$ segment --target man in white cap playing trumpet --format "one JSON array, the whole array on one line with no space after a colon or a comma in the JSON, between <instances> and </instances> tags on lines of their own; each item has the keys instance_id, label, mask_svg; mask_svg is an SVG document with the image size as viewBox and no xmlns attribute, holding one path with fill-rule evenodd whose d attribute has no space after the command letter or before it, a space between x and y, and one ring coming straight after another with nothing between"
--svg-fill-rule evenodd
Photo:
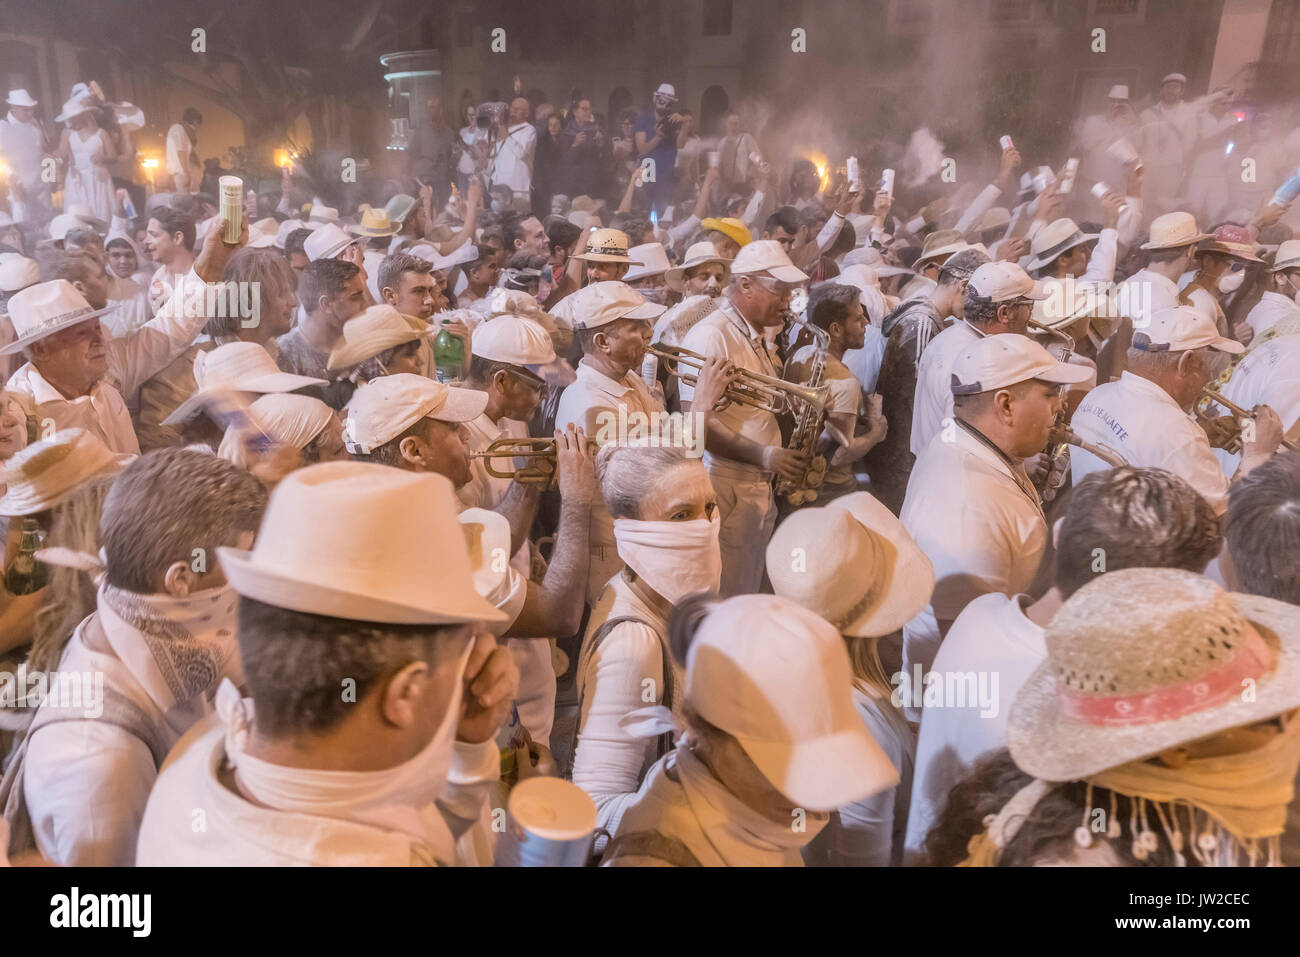
<instances>
[{"instance_id":1,"label":"man in white cap playing trumpet","mask_svg":"<svg viewBox=\"0 0 1300 957\"><path fill-rule=\"evenodd\" d=\"M1213 353L1241 354L1245 348L1236 341L1220 336L1213 321L1191 307L1177 306L1156 312L1145 327L1135 329L1127 357L1127 368L1116 381L1099 385L1083 398L1070 423L1081 439L1111 449L1133 466L1164 468L1180 476L1200 492L1220 515L1226 510L1228 483L1213 453L1205 430L1188 415L1217 366ZM1264 405L1255 410L1254 422L1243 429L1244 454L1236 476L1242 476L1275 453L1283 434L1277 413ZM1076 481L1086 475L1111 466L1084 449L1072 450L1072 469Z\"/></svg>"},{"instance_id":2,"label":"man in white cap playing trumpet","mask_svg":"<svg viewBox=\"0 0 1300 957\"><path fill-rule=\"evenodd\" d=\"M1049 534L1038 492L1027 474L1023 463L1043 450L1060 407L1060 386L1087 378L1092 370L1059 362L1041 346L1020 334L982 336L956 357L949 384L954 398L954 420L933 437L915 462L901 514L903 524L934 565L936 585L930 606L904 627L904 669L910 676L915 665L928 671L944 635L963 608L977 596L995 591L1010 595L1024 591L1034 577ZM908 716L919 720L919 710L911 706Z\"/></svg>"},{"instance_id":3,"label":"man in white cap playing trumpet","mask_svg":"<svg viewBox=\"0 0 1300 957\"><path fill-rule=\"evenodd\" d=\"M137 858L140 865L203 864L432 865L456 862L455 838L473 825L499 772L499 753L492 739L509 711L519 677L512 658L482 627L504 616L476 592L451 485L445 478L355 462L331 462L296 471L276 486L254 549L219 548L222 566L239 599L238 638L253 707L228 683L217 694L218 721L205 733L188 738L154 788L142 825ZM191 809L207 808L206 828L192 828Z\"/></svg>"}]
</instances>

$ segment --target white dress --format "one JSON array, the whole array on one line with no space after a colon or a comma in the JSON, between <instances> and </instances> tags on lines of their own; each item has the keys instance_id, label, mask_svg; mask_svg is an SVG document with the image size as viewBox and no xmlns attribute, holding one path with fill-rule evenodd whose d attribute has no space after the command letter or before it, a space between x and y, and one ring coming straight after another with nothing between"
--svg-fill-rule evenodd
<instances>
[{"instance_id":1,"label":"white dress","mask_svg":"<svg viewBox=\"0 0 1300 957\"><path fill-rule=\"evenodd\" d=\"M68 134L72 160L68 170L65 185L64 209L68 209L77 204L86 205L96 217L107 222L113 218L114 206L114 191L111 176L107 167L94 164L93 158L103 151L106 133L98 129L89 137L83 139L78 131L70 130Z\"/></svg>"}]
</instances>

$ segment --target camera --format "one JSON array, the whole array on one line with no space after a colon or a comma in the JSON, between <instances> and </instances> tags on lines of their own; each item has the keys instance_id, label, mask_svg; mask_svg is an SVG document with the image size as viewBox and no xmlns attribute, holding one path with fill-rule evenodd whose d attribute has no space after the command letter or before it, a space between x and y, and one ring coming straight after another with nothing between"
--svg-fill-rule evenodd
<instances>
[{"instance_id":1,"label":"camera","mask_svg":"<svg viewBox=\"0 0 1300 957\"><path fill-rule=\"evenodd\" d=\"M479 104L476 108L476 124L479 129L487 129L497 124L504 123L508 114L508 103L497 101Z\"/></svg>"}]
</instances>

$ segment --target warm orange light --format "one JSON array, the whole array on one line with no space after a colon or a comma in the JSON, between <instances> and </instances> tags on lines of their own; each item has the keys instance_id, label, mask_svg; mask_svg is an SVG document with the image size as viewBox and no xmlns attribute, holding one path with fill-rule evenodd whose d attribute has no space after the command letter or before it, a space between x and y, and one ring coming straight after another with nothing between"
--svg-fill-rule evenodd
<instances>
[{"instance_id":1,"label":"warm orange light","mask_svg":"<svg viewBox=\"0 0 1300 957\"><path fill-rule=\"evenodd\" d=\"M292 158L290 152L285 149L276 149L274 152L274 163L279 168L286 168L292 166Z\"/></svg>"},{"instance_id":2,"label":"warm orange light","mask_svg":"<svg viewBox=\"0 0 1300 957\"><path fill-rule=\"evenodd\" d=\"M822 154L814 152L809 152L806 157L810 161L814 164L820 183L820 188L824 190L829 187L829 162L826 156Z\"/></svg>"},{"instance_id":3,"label":"warm orange light","mask_svg":"<svg viewBox=\"0 0 1300 957\"><path fill-rule=\"evenodd\" d=\"M146 157L141 160L140 165L146 169L156 169L159 165L159 160L154 157Z\"/></svg>"}]
</instances>

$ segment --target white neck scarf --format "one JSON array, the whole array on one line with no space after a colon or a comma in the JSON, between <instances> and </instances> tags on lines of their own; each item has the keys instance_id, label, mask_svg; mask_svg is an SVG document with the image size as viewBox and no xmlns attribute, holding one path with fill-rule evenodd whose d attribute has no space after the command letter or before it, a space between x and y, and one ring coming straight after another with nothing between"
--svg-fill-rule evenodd
<instances>
[{"instance_id":1,"label":"white neck scarf","mask_svg":"<svg viewBox=\"0 0 1300 957\"><path fill-rule=\"evenodd\" d=\"M228 586L206 589L180 599L164 594L141 595L103 583L97 597L98 620L109 645L164 713L203 696L211 697L223 677L241 678L236 637L236 593Z\"/></svg>"},{"instance_id":2,"label":"white neck scarf","mask_svg":"<svg viewBox=\"0 0 1300 957\"><path fill-rule=\"evenodd\" d=\"M721 561L719 538L720 521L702 519L686 522L648 521L620 518L613 521L618 553L625 563L657 593L674 605L688 595L699 592L717 591L720 585Z\"/></svg>"},{"instance_id":3,"label":"white neck scarf","mask_svg":"<svg viewBox=\"0 0 1300 957\"><path fill-rule=\"evenodd\" d=\"M433 859L448 865L455 860L455 839L434 804L445 788L453 758L454 735L460 716L464 674L472 644L463 652L455 673L455 691L441 724L421 751L400 765L376 771L332 771L285 767L256 758L245 751L254 712L252 699L241 699L236 689L226 681L217 694L217 710L226 725L226 750L229 763L235 768L239 784L257 801L276 810L345 820L403 833L430 848Z\"/></svg>"}]
</instances>

